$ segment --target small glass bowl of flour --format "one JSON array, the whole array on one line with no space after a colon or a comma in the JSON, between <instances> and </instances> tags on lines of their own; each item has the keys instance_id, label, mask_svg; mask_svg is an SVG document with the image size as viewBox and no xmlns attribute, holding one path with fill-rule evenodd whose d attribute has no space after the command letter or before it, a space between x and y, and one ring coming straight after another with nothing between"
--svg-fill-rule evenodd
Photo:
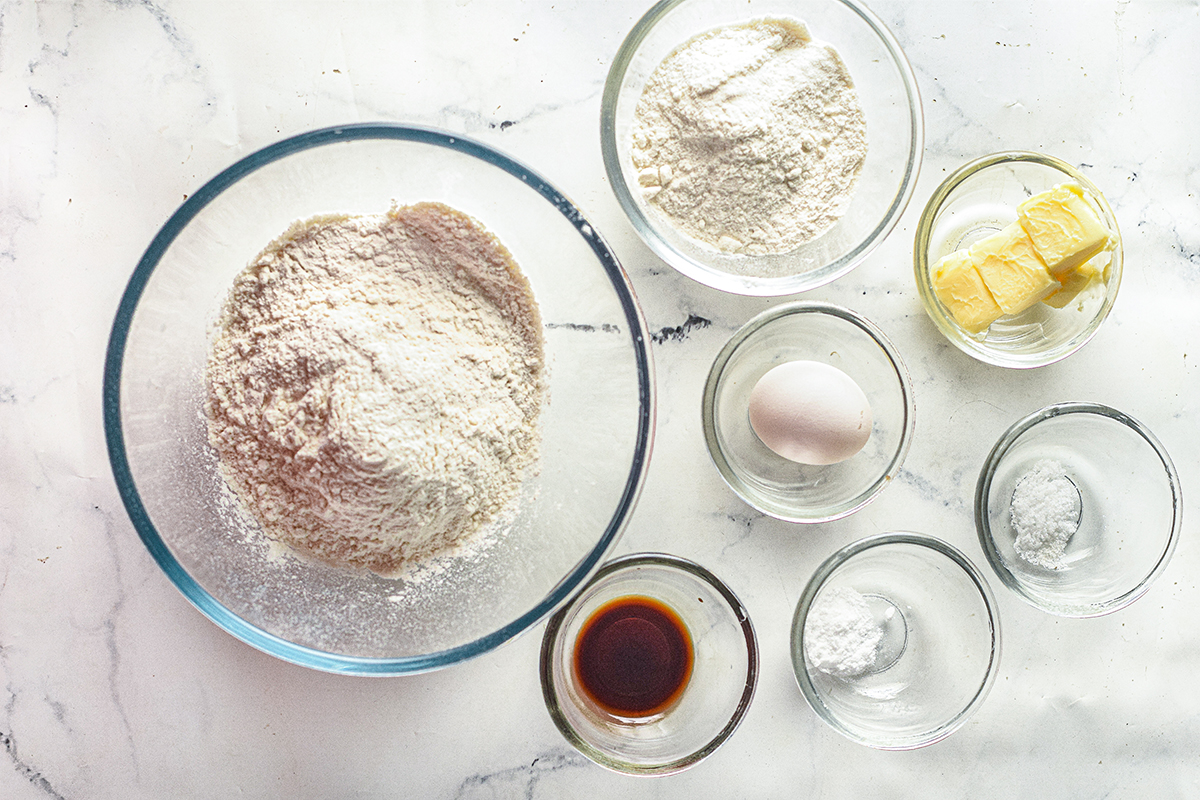
<instances>
[{"instance_id":1,"label":"small glass bowl of flour","mask_svg":"<svg viewBox=\"0 0 1200 800\"><path fill-rule=\"evenodd\" d=\"M1178 475L1164 446L1140 421L1102 404L1074 402L1049 406L1016 422L996 442L981 471L975 495L976 526L983 550L1002 582L1028 603L1047 612L1066 617L1092 617L1120 610L1144 594L1171 559L1182 523L1182 499Z\"/></svg>"},{"instance_id":2,"label":"small glass bowl of flour","mask_svg":"<svg viewBox=\"0 0 1200 800\"><path fill-rule=\"evenodd\" d=\"M819 566L800 597L792 623L791 656L797 683L812 709L835 730L855 742L881 749L912 749L938 742L959 728L982 703L998 671L1000 644L998 612L993 595L979 570L955 547L924 534L897 532L868 537L838 551Z\"/></svg>"},{"instance_id":3,"label":"small glass bowl of flour","mask_svg":"<svg viewBox=\"0 0 1200 800\"><path fill-rule=\"evenodd\" d=\"M855 0L794 0L771 3L753 0L734 9L718 0L687 0L656 6L635 25L618 52L608 75L601 106L601 139L606 171L619 203L650 250L684 275L716 289L746 295L780 297L824 285L854 268L893 228L911 196L924 144L921 105L914 75L896 40L878 19Z\"/></svg>"}]
</instances>

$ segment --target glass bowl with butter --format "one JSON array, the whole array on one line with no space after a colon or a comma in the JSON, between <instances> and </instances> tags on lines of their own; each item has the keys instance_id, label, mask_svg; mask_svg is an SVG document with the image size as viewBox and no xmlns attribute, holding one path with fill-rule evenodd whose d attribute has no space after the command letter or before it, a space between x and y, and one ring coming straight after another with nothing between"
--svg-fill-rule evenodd
<instances>
[{"instance_id":1,"label":"glass bowl with butter","mask_svg":"<svg viewBox=\"0 0 1200 800\"><path fill-rule=\"evenodd\" d=\"M668 0L655 4L633 27L614 56L602 95L600 125L603 161L613 192L637 234L654 254L685 276L722 291L751 296L783 296L813 289L835 280L862 262L896 225L912 196L923 152L924 122L917 80L897 40L878 17L857 0ZM851 127L862 131L863 137L841 135Z\"/></svg>"},{"instance_id":2,"label":"glass bowl with butter","mask_svg":"<svg viewBox=\"0 0 1200 800\"><path fill-rule=\"evenodd\" d=\"M932 195L920 219L914 245L914 275L926 311L939 330L959 349L982 362L1009 368L1034 368L1059 361L1078 350L1094 336L1115 302L1122 274L1122 244L1116 217L1101 191L1075 167L1055 157L1038 153L1016 151L993 154L967 164L948 177Z\"/></svg>"},{"instance_id":3,"label":"glass bowl with butter","mask_svg":"<svg viewBox=\"0 0 1200 800\"><path fill-rule=\"evenodd\" d=\"M915 410L908 371L894 345L878 327L854 311L828 303L799 301L777 305L749 320L729 340L713 361L702 398L702 424L708 451L723 480L745 503L775 518L795 523L818 523L844 518L870 503L897 475L913 437ZM859 431L840 414L848 404L864 410L865 440L854 436Z\"/></svg>"},{"instance_id":4,"label":"glass bowl with butter","mask_svg":"<svg viewBox=\"0 0 1200 800\"><path fill-rule=\"evenodd\" d=\"M1169 563L1182 527L1182 496L1178 474L1164 446L1141 422L1118 410L1098 403L1070 402L1048 406L1014 423L997 441L983 465L975 493L975 518L980 544L1001 582L1030 605L1057 616L1078 618L1099 616L1122 609L1141 597Z\"/></svg>"}]
</instances>

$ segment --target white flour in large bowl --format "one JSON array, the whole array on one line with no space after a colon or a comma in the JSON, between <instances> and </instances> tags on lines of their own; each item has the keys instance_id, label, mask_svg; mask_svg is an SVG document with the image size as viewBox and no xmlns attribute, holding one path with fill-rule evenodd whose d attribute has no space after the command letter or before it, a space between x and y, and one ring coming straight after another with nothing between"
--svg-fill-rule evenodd
<instances>
[{"instance_id":1,"label":"white flour in large bowl","mask_svg":"<svg viewBox=\"0 0 1200 800\"><path fill-rule=\"evenodd\" d=\"M301 221L265 249L236 279L224 307L206 370L209 441L218 454L222 475L270 537L325 562L395 575L468 544L516 498L525 471L536 462L539 442L538 417L544 397L544 349L540 316L529 284L503 245L472 218L439 203L422 203L368 216L329 215Z\"/></svg>"}]
</instances>

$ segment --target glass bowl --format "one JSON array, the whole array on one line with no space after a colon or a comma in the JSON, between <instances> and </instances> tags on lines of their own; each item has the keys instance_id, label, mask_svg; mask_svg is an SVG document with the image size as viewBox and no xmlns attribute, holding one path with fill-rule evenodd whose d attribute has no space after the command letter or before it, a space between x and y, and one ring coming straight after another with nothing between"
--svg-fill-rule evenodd
<instances>
[{"instance_id":1,"label":"glass bowl","mask_svg":"<svg viewBox=\"0 0 1200 800\"><path fill-rule=\"evenodd\" d=\"M601 143L605 168L616 197L638 234L655 254L687 277L722 291L753 296L779 296L805 291L831 282L859 264L894 227L912 195L923 151L923 112L915 76L896 39L873 13L855 0L668 0L656 4L634 27L616 53L601 100ZM846 214L823 235L787 253L759 256L725 254L682 234L641 196L638 171L632 164L630 134L636 106L648 78L663 59L690 38L705 31L762 17L788 17L805 22L813 39L830 43L838 51L854 83L866 118L867 157Z\"/></svg>"},{"instance_id":2,"label":"glass bowl","mask_svg":"<svg viewBox=\"0 0 1200 800\"><path fill-rule=\"evenodd\" d=\"M568 741L594 762L618 772L645 776L673 774L689 768L711 755L737 729L753 698L759 668L757 642L749 616L736 595L708 570L686 559L658 553L631 554L608 562L570 604L551 617L541 643L540 674L544 699L553 722ZM624 598L650 599L672 610L691 637L692 669L677 700L663 710L647 714L616 713L597 704L582 686L575 656L581 632L597 612Z\"/></svg>"},{"instance_id":3,"label":"glass bowl","mask_svg":"<svg viewBox=\"0 0 1200 800\"><path fill-rule=\"evenodd\" d=\"M1081 348L1094 336L1114 304L1122 277L1123 252L1117 218L1100 190L1076 168L1058 158L1038 153L1014 151L985 156L964 166L948 177L933 193L920 218L914 244L914 274L923 305L937 328L960 350L985 363L1008 368L1033 368L1057 362ZM1017 219L1016 206L1030 196L1064 182L1077 182L1096 200L1095 209L1115 239L1113 248L1094 257L1093 263L1104 270L1107 279L1090 287L1060 310L1040 302L1021 313L1000 318L981 334L972 334L960 326L933 293L930 271L940 258L1004 228Z\"/></svg>"},{"instance_id":4,"label":"glass bowl","mask_svg":"<svg viewBox=\"0 0 1200 800\"><path fill-rule=\"evenodd\" d=\"M799 599L791 631L791 657L798 685L811 707L832 728L852 740L881 750L912 749L936 743L960 727L981 705L997 674L1000 655L1000 627L995 599L981 573L961 552L945 542L922 534L898 532L872 536L849 545L828 558L816 571ZM858 593L870 616L868 624L878 633L862 640L876 643L872 658L859 661L853 673L842 672L842 664L817 659L825 668L817 669L809 651L824 654L831 628L808 628L810 614L835 591Z\"/></svg>"},{"instance_id":5,"label":"glass bowl","mask_svg":"<svg viewBox=\"0 0 1200 800\"><path fill-rule=\"evenodd\" d=\"M895 347L877 327L853 311L830 304L815 302L784 303L757 315L736 332L717 355L708 375L702 402L702 423L708 451L723 479L743 501L767 515L790 522L815 523L843 518L868 504L898 473L913 436L915 411L909 375ZM871 434L862 450L845 461L822 467L797 463L778 455L762 443L749 422L748 407L750 393L763 375L777 365L798 360L818 361L834 366L854 380L866 396L874 416Z\"/></svg>"},{"instance_id":6,"label":"glass bowl","mask_svg":"<svg viewBox=\"0 0 1200 800\"><path fill-rule=\"evenodd\" d=\"M223 629L269 654L308 667L350 674L385 675L432 670L484 653L533 626L573 594L598 567L626 524L647 467L653 429L653 381L645 328L631 286L613 254L577 208L535 172L486 146L443 131L389 124L363 124L312 131L274 144L235 163L196 191L162 227L133 273L116 314L105 365L104 416L111 465L127 511L150 553L187 599ZM476 218L508 248L533 287L544 325L550 401L541 412L541 470L527 477L511 515L493 526L493 543L467 558L445 559L435 579L389 579L275 554L257 524L232 499L207 440L203 373L216 320L234 278L260 250L297 220L334 212L383 213L390 205L438 200Z\"/></svg>"},{"instance_id":7,"label":"glass bowl","mask_svg":"<svg viewBox=\"0 0 1200 800\"><path fill-rule=\"evenodd\" d=\"M1122 412L1097 403L1070 402L1049 406L1018 421L1000 437L984 463L975 493L975 519L979 539L987 558L1003 584L1028 603L1047 612L1064 617L1094 617L1122 609L1143 595L1168 565L1182 526L1182 495L1177 471L1161 443L1144 425ZM1011 513L1018 482L1041 461L1050 461L1053 475L1065 477L1066 512L1035 521L1022 515L1019 531ZM1059 559L1040 558L1043 548L1017 547L1018 532L1035 537L1051 528L1046 522L1065 517L1064 536L1069 536Z\"/></svg>"}]
</instances>

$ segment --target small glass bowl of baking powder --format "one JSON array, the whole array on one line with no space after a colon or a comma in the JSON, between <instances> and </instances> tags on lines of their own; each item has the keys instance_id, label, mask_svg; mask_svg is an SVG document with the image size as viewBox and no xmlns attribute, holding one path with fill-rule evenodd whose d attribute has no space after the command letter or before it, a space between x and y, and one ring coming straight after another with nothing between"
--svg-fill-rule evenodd
<instances>
[{"instance_id":1,"label":"small glass bowl of baking powder","mask_svg":"<svg viewBox=\"0 0 1200 800\"><path fill-rule=\"evenodd\" d=\"M757 639L747 611L736 595L712 573L687 559L659 553L625 555L606 564L572 602L549 620L542 642L539 673L549 715L565 738L588 758L613 771L642 776L670 775L692 767L715 752L737 729L753 698L759 670ZM672 637L680 639L686 668L675 672L661 666ZM653 694L663 688L665 674L671 683L660 697ZM638 615L636 605L650 610L650 615Z\"/></svg>"},{"instance_id":2,"label":"small glass bowl of baking powder","mask_svg":"<svg viewBox=\"0 0 1200 800\"><path fill-rule=\"evenodd\" d=\"M878 17L856 0L747 0L736 4L718 0L677 0L658 3L633 27L613 59L601 101L601 144L606 172L619 204L651 251L685 276L721 291L753 296L781 296L809 290L831 282L857 266L893 229L912 195L923 151L923 114L916 78L899 44ZM859 142L851 148L861 169L853 186L835 185L844 168L830 166L828 161L845 161L840 138L828 134L842 125L843 104L826 102L813 119L781 120L758 107L759 99L783 90L779 81L764 77L768 69L745 72L737 65L755 59L735 49L710 47L701 57L713 69L684 69L690 74L735 75L728 92L733 101L717 98L709 105L690 106L685 118L667 108L663 118L678 118L681 142L707 138L691 125L716 133L719 145L696 153L658 150L666 135L635 143L635 132L667 130L657 126L639 129L637 108L655 68L695 36L714 30L760 23L763 19L802 22L811 37L811 52L821 52L821 43L832 46L850 78L865 122L865 160ZM807 208L820 197L831 198L841 217L820 232L795 233L794 228L812 218ZM687 222L672 219L653 195L658 186L676 191ZM729 225L736 216L724 190L736 185L740 195L760 201L747 204L755 212ZM653 168L635 162L634 150L654 146ZM760 218L762 208L779 201L771 219ZM676 93L668 86L650 94L668 99ZM716 92L698 89L701 99L726 92L724 85ZM792 213L792 201L805 212ZM760 235L773 242L764 249Z\"/></svg>"},{"instance_id":3,"label":"small glass bowl of baking powder","mask_svg":"<svg viewBox=\"0 0 1200 800\"><path fill-rule=\"evenodd\" d=\"M914 275L925 310L940 332L958 349L984 363L1010 368L1033 368L1061 361L1091 341L1114 305L1122 277L1123 248L1116 216L1101 191L1078 169L1060 159L1041 153L1013 151L989 155L968 163L949 176L933 193L919 220L914 246ZM1002 229L1018 220L1017 205L1031 196L1063 183L1075 183L1085 192L1112 239L1112 245L1089 261L1103 276L1061 308L1039 301L1020 313L1000 317L982 332L972 333L959 324L934 291L931 271L940 259Z\"/></svg>"},{"instance_id":4,"label":"small glass bowl of baking powder","mask_svg":"<svg viewBox=\"0 0 1200 800\"><path fill-rule=\"evenodd\" d=\"M975 493L975 518L979 539L987 558L1001 581L1023 600L1044 611L1063 617L1094 617L1120 610L1142 596L1166 567L1174 551L1182 526L1182 496L1178 474L1162 443L1139 421L1110 407L1095 403L1073 402L1048 406L1016 422L996 443L983 465Z\"/></svg>"},{"instance_id":5,"label":"small glass bowl of baking powder","mask_svg":"<svg viewBox=\"0 0 1200 800\"><path fill-rule=\"evenodd\" d=\"M826 303L802 301L777 305L749 320L732 336L713 361L702 398L702 424L708 451L721 476L734 492L753 508L781 520L800 523L826 522L848 516L871 502L897 474L909 449L914 431L915 407L908 371L894 345L876 325L849 309ZM752 428L748 412L751 394L761 377L778 365L799 361L816 361L843 371L864 392L872 414L871 434L862 449L846 460L821 466L794 462L769 449Z\"/></svg>"},{"instance_id":6,"label":"small glass bowl of baking powder","mask_svg":"<svg viewBox=\"0 0 1200 800\"><path fill-rule=\"evenodd\" d=\"M1000 631L997 604L982 574L961 552L941 540L918 533L896 532L867 537L831 555L817 570L802 593L792 622L791 661L801 692L814 711L837 732L861 744L884 750L912 749L933 744L957 730L981 705L997 674L1000 655Z\"/></svg>"}]
</instances>

